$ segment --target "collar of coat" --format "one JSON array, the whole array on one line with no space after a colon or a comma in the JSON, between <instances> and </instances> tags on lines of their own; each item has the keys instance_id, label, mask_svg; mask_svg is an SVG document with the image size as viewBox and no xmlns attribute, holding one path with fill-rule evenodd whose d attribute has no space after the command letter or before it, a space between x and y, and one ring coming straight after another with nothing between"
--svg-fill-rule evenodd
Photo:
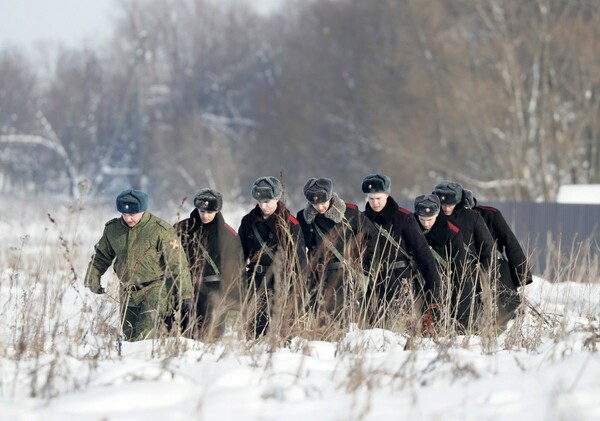
<instances>
[{"instance_id":1,"label":"collar of coat","mask_svg":"<svg viewBox=\"0 0 600 421\"><path fill-rule=\"evenodd\" d=\"M365 215L372 221L380 225L385 226L389 224L393 221L394 216L398 210L399 206L395 200L389 195L386 204L380 212L375 212L367 201L365 208Z\"/></svg>"},{"instance_id":2,"label":"collar of coat","mask_svg":"<svg viewBox=\"0 0 600 421\"><path fill-rule=\"evenodd\" d=\"M346 205L344 201L335 193L333 193L331 200L329 209L327 210L323 216L331 220L336 223L342 222L346 209ZM303 211L303 216L307 223L311 224L319 213L316 211L310 202L307 203Z\"/></svg>"}]
</instances>

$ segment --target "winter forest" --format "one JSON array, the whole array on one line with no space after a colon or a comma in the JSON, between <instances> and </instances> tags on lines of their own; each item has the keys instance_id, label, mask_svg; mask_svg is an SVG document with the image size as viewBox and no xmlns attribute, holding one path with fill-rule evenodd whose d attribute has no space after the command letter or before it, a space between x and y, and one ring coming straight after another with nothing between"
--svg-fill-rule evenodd
<instances>
[{"instance_id":1,"label":"winter forest","mask_svg":"<svg viewBox=\"0 0 600 421\"><path fill-rule=\"evenodd\" d=\"M111 15L110 36L93 46L43 48L31 53L9 44L0 44L0 337L0 420L289 420L375 421L384 420L600 420L600 217L600 205L580 205L599 193L584 185L570 207L557 202L560 186L600 184L600 0L282 0L282 6L264 14L245 0L117 0ZM413 319L390 305L377 323L366 323L369 312L359 299L343 310L344 318L321 326L307 310L290 323L284 309L293 288L278 290L266 335L247 337L251 306L243 297L240 312L217 339L186 335L176 329L139 342L124 340L121 315L122 283L111 267L102 277L103 294L97 295L85 286L86 269L107 221L118 216L114 198L124 189L139 189L149 193L149 210L171 225L188 217L198 190L208 187L223 193L223 218L237 231L241 218L257 204L250 192L256 177L271 175L281 179L283 201L294 214L307 203L302 188L309 177L330 177L337 195L365 210L362 177L377 172L389 175L394 198L410 203L445 178L472 190L481 203L516 205L504 214L521 239L534 281L514 288L520 302L510 321L500 327L494 324L495 287L480 291L482 321L477 330L458 330L451 322L449 306L441 306L433 333L412 328ZM307 281L296 273L288 280L294 287Z\"/></svg>"},{"instance_id":2,"label":"winter forest","mask_svg":"<svg viewBox=\"0 0 600 421\"><path fill-rule=\"evenodd\" d=\"M148 190L162 201L178 201L203 186L218 187L231 200L247 198L248 187L258 175L281 175L289 189L288 198L300 204L302 182L320 173L339 181L337 191L355 201L363 175L377 170L389 174L401 194L409 198L427 191L442 177L470 186L483 199L526 201L553 201L561 184L600 183L599 106L600 65L596 46L600 29L600 4L586 0L536 0L532 2L483 0L449 1L292 1L273 14L260 15L244 4L225 5L205 0L128 0L119 2L111 41L96 49L64 49L35 60L9 47L0 50L0 192L46 192L113 197L125 184Z\"/></svg>"}]
</instances>

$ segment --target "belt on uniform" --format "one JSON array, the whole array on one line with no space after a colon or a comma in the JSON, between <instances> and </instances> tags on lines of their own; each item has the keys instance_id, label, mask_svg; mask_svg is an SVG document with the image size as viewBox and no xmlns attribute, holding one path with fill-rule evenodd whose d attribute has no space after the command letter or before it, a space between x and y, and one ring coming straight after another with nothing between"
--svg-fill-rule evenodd
<instances>
[{"instance_id":1,"label":"belt on uniform","mask_svg":"<svg viewBox=\"0 0 600 421\"><path fill-rule=\"evenodd\" d=\"M343 268L344 264L341 262L331 262L333 263L325 264L321 263L317 264L315 268L317 272L322 272L331 271Z\"/></svg>"},{"instance_id":2,"label":"belt on uniform","mask_svg":"<svg viewBox=\"0 0 600 421\"><path fill-rule=\"evenodd\" d=\"M215 275L205 276L201 280L205 283L211 283L220 282L221 280L221 276L216 274Z\"/></svg>"},{"instance_id":3,"label":"belt on uniform","mask_svg":"<svg viewBox=\"0 0 600 421\"><path fill-rule=\"evenodd\" d=\"M404 260L398 260L400 261L393 262L388 264L388 267L390 270L401 269L408 267L409 263L408 261Z\"/></svg>"},{"instance_id":4,"label":"belt on uniform","mask_svg":"<svg viewBox=\"0 0 600 421\"><path fill-rule=\"evenodd\" d=\"M135 291L139 291L144 288L154 283L156 281L152 280L154 281L151 281L140 283L135 284L131 286L131 290Z\"/></svg>"}]
</instances>

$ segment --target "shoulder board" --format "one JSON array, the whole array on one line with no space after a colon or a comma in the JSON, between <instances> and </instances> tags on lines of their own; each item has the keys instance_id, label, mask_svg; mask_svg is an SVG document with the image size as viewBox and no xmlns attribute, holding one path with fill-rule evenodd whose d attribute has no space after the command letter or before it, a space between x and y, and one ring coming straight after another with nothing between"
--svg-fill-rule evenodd
<instances>
[{"instance_id":1,"label":"shoulder board","mask_svg":"<svg viewBox=\"0 0 600 421\"><path fill-rule=\"evenodd\" d=\"M297 219L291 215L289 215L288 220L290 222L294 225L298 225L299 223Z\"/></svg>"},{"instance_id":2,"label":"shoulder board","mask_svg":"<svg viewBox=\"0 0 600 421\"><path fill-rule=\"evenodd\" d=\"M477 207L479 207L479 208L491 211L497 212L498 210L497 208L489 206L478 205Z\"/></svg>"},{"instance_id":3,"label":"shoulder board","mask_svg":"<svg viewBox=\"0 0 600 421\"><path fill-rule=\"evenodd\" d=\"M231 226L226 223L224 223L223 226L228 230L235 236L237 236L238 235L236 231Z\"/></svg>"},{"instance_id":4,"label":"shoulder board","mask_svg":"<svg viewBox=\"0 0 600 421\"><path fill-rule=\"evenodd\" d=\"M456 233L460 232L460 229L455 225L452 222L448 221L448 227L453 231Z\"/></svg>"},{"instance_id":5,"label":"shoulder board","mask_svg":"<svg viewBox=\"0 0 600 421\"><path fill-rule=\"evenodd\" d=\"M165 221L161 219L157 218L156 219L157 224L166 230L170 230L174 228L173 227Z\"/></svg>"},{"instance_id":6,"label":"shoulder board","mask_svg":"<svg viewBox=\"0 0 600 421\"><path fill-rule=\"evenodd\" d=\"M412 213L408 210L404 208L399 206L398 208L398 212L399 211L405 214L410 214Z\"/></svg>"},{"instance_id":7,"label":"shoulder board","mask_svg":"<svg viewBox=\"0 0 600 421\"><path fill-rule=\"evenodd\" d=\"M113 224L117 222L121 219L119 216L118 218L114 218L105 223L105 227L106 226Z\"/></svg>"},{"instance_id":8,"label":"shoulder board","mask_svg":"<svg viewBox=\"0 0 600 421\"><path fill-rule=\"evenodd\" d=\"M354 209L358 209L358 206L357 205L353 203L348 203L347 201L346 206L346 208Z\"/></svg>"}]
</instances>

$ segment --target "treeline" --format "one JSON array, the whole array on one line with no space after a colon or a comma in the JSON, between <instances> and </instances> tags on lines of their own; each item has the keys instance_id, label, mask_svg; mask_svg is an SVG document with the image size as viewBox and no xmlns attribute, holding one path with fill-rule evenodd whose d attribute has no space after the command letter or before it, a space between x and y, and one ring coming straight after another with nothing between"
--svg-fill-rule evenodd
<instances>
[{"instance_id":1,"label":"treeline","mask_svg":"<svg viewBox=\"0 0 600 421\"><path fill-rule=\"evenodd\" d=\"M230 198L249 198L249 187L256 176L277 175L289 186L288 198L300 198L303 182L313 175L333 178L337 192L353 200L365 175L379 170L391 176L397 197L427 193L440 178L452 179L475 188L482 199L553 200L561 183L600 183L600 62L595 45L600 37L600 3L590 0L501 1L497 0L403 0L328 0L291 2L274 15L263 16L240 4L229 7L208 0L121 0L112 40L98 49L60 50L40 73L40 61L7 46L0 51L0 191L44 191L111 195L130 185L174 200L194 194L201 186L217 187Z\"/></svg>"}]
</instances>

